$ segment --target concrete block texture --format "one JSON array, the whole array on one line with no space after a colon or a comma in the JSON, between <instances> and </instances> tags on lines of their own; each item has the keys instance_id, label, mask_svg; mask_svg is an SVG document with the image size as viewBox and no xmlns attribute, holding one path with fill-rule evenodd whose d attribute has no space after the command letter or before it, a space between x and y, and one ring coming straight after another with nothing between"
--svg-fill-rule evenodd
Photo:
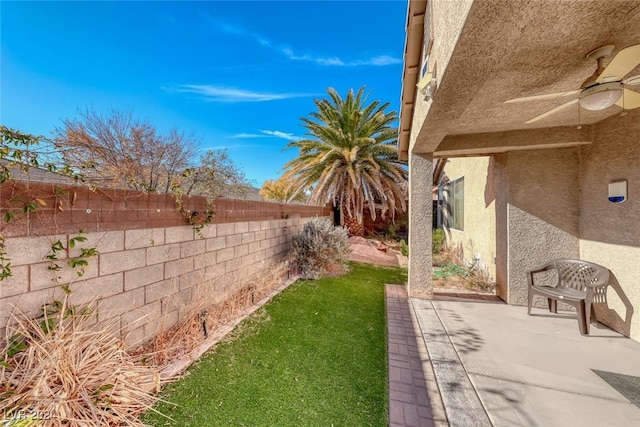
<instances>
[{"instance_id":1,"label":"concrete block texture","mask_svg":"<svg viewBox=\"0 0 640 427\"><path fill-rule=\"evenodd\" d=\"M225 223L223 224L218 224L217 227L217 237L226 236L234 234L235 230L235 225L232 223Z\"/></svg>"},{"instance_id":2,"label":"concrete block texture","mask_svg":"<svg viewBox=\"0 0 640 427\"><path fill-rule=\"evenodd\" d=\"M80 247L96 247L100 254L89 259L82 275L68 266L67 251L60 251L59 270L53 271L47 268L52 264L45 259L53 242L60 240L66 248L70 235L56 235L36 237L10 237L8 247L12 254L13 276L0 283L0 331L4 331L12 306L16 304L29 315L39 315L42 305L62 297L61 283L69 283L72 291L71 302L78 305L93 304L97 306L97 322L117 322L128 345L139 345L179 322L184 315L200 305L210 305L221 302L260 275L268 273L264 269L281 259L296 228L292 227L282 228L286 220L270 219L261 221L221 223L203 228L202 235L196 234L192 226L156 227L87 233L87 240L68 253L78 257Z\"/></svg>"},{"instance_id":3,"label":"concrete block texture","mask_svg":"<svg viewBox=\"0 0 640 427\"><path fill-rule=\"evenodd\" d=\"M181 254L180 248L180 244L176 243L177 244L158 246L147 248L146 253L146 264L149 265L153 264L162 263L174 260L179 259Z\"/></svg>"},{"instance_id":4,"label":"concrete block texture","mask_svg":"<svg viewBox=\"0 0 640 427\"><path fill-rule=\"evenodd\" d=\"M121 320L123 325L125 325L129 328L134 329L160 318L162 312L161 301L154 301L154 302L147 304L126 312L122 314Z\"/></svg>"},{"instance_id":5,"label":"concrete block texture","mask_svg":"<svg viewBox=\"0 0 640 427\"><path fill-rule=\"evenodd\" d=\"M150 303L154 301L159 300L166 297L179 291L179 279L174 278L174 279L163 280L159 282L154 283L144 287L145 297L145 303Z\"/></svg>"},{"instance_id":6,"label":"concrete block texture","mask_svg":"<svg viewBox=\"0 0 640 427\"><path fill-rule=\"evenodd\" d=\"M165 229L165 240L167 244L194 240L195 232L193 226L185 226L181 227L170 227Z\"/></svg>"},{"instance_id":7,"label":"concrete block texture","mask_svg":"<svg viewBox=\"0 0 640 427\"><path fill-rule=\"evenodd\" d=\"M206 241L201 239L197 239L192 241L180 243L180 254L181 258L185 258L205 253L206 249Z\"/></svg>"},{"instance_id":8,"label":"concrete block texture","mask_svg":"<svg viewBox=\"0 0 640 427\"><path fill-rule=\"evenodd\" d=\"M107 297L98 299L98 317L100 321L109 319L120 316L124 313L137 308L142 307L145 303L145 292L144 288L138 288L133 290Z\"/></svg>"},{"instance_id":9,"label":"concrete block texture","mask_svg":"<svg viewBox=\"0 0 640 427\"><path fill-rule=\"evenodd\" d=\"M11 260L11 266L26 265L41 262L46 260L46 256L51 253L51 247L54 242L61 241L64 246L67 247L67 235L52 235L54 236L34 237L24 237L6 238L4 244L7 255ZM59 251L58 258L64 259L68 256L65 251Z\"/></svg>"},{"instance_id":10,"label":"concrete block texture","mask_svg":"<svg viewBox=\"0 0 640 427\"><path fill-rule=\"evenodd\" d=\"M2 298L21 294L27 292L29 289L29 266L25 265L11 268L12 275L0 282L0 304L2 304Z\"/></svg>"},{"instance_id":11,"label":"concrete block texture","mask_svg":"<svg viewBox=\"0 0 640 427\"><path fill-rule=\"evenodd\" d=\"M242 235L240 234L232 234L234 235L230 235L226 236L226 247L229 248L237 246L241 244L242 244Z\"/></svg>"},{"instance_id":12,"label":"concrete block texture","mask_svg":"<svg viewBox=\"0 0 640 427\"><path fill-rule=\"evenodd\" d=\"M165 229L161 228L154 229L145 229L125 230L125 249L130 249L150 247L164 245L165 243Z\"/></svg>"},{"instance_id":13,"label":"concrete block texture","mask_svg":"<svg viewBox=\"0 0 640 427\"><path fill-rule=\"evenodd\" d=\"M164 268L164 278L168 279L182 275L193 270L194 262L193 258L191 257L189 258L181 259L165 263Z\"/></svg>"},{"instance_id":14,"label":"concrete block texture","mask_svg":"<svg viewBox=\"0 0 640 427\"><path fill-rule=\"evenodd\" d=\"M73 257L80 255L80 248L95 248L100 253L105 253L121 251L125 249L125 231L105 231L101 232L93 232L82 235L87 239L69 253ZM162 243L164 243L164 237L162 238Z\"/></svg>"},{"instance_id":15,"label":"concrete block texture","mask_svg":"<svg viewBox=\"0 0 640 427\"><path fill-rule=\"evenodd\" d=\"M241 245L234 247L234 257L240 257L249 253L249 245L247 244L243 244L245 245Z\"/></svg>"},{"instance_id":16,"label":"concrete block texture","mask_svg":"<svg viewBox=\"0 0 640 427\"><path fill-rule=\"evenodd\" d=\"M98 256L87 259L89 265L75 268L70 267L67 260L61 260L54 262L49 262L34 264L30 265L30 277L28 282L31 291L60 285L77 281L81 281L93 278L98 276Z\"/></svg>"},{"instance_id":17,"label":"concrete block texture","mask_svg":"<svg viewBox=\"0 0 640 427\"><path fill-rule=\"evenodd\" d=\"M98 301L98 299L117 295L123 293L123 272L98 277L88 280L76 282L70 285L72 292L70 299L72 304L81 306Z\"/></svg>"},{"instance_id":18,"label":"concrete block texture","mask_svg":"<svg viewBox=\"0 0 640 427\"><path fill-rule=\"evenodd\" d=\"M211 238L206 240L206 251L208 252L217 251L217 250L225 248L225 245L226 241L225 237L214 237L216 238Z\"/></svg>"},{"instance_id":19,"label":"concrete block texture","mask_svg":"<svg viewBox=\"0 0 640 427\"><path fill-rule=\"evenodd\" d=\"M37 316L42 314L42 305L52 301L61 296L61 291L57 288L48 288L16 295L0 299L0 325L6 326L12 313L22 313L28 316Z\"/></svg>"},{"instance_id":20,"label":"concrete block texture","mask_svg":"<svg viewBox=\"0 0 640 427\"><path fill-rule=\"evenodd\" d=\"M106 275L118 272L136 269L146 265L147 249L139 249L103 254L99 255L100 275Z\"/></svg>"},{"instance_id":21,"label":"concrete block texture","mask_svg":"<svg viewBox=\"0 0 640 427\"><path fill-rule=\"evenodd\" d=\"M238 223L234 223L234 234L241 234L245 233L249 231L249 223L247 222L236 222Z\"/></svg>"},{"instance_id":22,"label":"concrete block texture","mask_svg":"<svg viewBox=\"0 0 640 427\"><path fill-rule=\"evenodd\" d=\"M225 248L227 249L222 249L217 252L217 262L220 263L227 261L233 258L234 256L234 248Z\"/></svg>"},{"instance_id":23,"label":"concrete block texture","mask_svg":"<svg viewBox=\"0 0 640 427\"><path fill-rule=\"evenodd\" d=\"M125 291L141 287L160 281L164 279L164 264L156 264L124 272L124 287Z\"/></svg>"},{"instance_id":24,"label":"concrete block texture","mask_svg":"<svg viewBox=\"0 0 640 427\"><path fill-rule=\"evenodd\" d=\"M194 259L194 269L199 270L217 264L217 258L215 252L208 252L203 254L195 256Z\"/></svg>"},{"instance_id":25,"label":"concrete block texture","mask_svg":"<svg viewBox=\"0 0 640 427\"><path fill-rule=\"evenodd\" d=\"M201 228L201 229L199 233L200 237L205 239L209 239L217 236L217 225L215 224L208 224Z\"/></svg>"}]
</instances>

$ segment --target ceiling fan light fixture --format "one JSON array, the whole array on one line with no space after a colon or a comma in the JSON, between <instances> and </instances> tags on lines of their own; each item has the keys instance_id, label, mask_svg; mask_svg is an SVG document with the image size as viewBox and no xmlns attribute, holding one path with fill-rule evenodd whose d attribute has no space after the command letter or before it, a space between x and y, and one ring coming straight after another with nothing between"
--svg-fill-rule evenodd
<instances>
[{"instance_id":1,"label":"ceiling fan light fixture","mask_svg":"<svg viewBox=\"0 0 640 427\"><path fill-rule=\"evenodd\" d=\"M595 111L603 110L612 106L619 100L623 92L623 88L621 82L612 82L593 86L583 90L580 95L580 106L588 110Z\"/></svg>"}]
</instances>

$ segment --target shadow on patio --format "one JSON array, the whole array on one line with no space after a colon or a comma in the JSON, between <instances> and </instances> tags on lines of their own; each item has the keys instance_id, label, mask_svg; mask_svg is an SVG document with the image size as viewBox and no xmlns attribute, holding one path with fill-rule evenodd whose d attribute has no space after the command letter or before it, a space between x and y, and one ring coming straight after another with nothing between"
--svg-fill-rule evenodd
<instances>
[{"instance_id":1,"label":"shadow on patio","mask_svg":"<svg viewBox=\"0 0 640 427\"><path fill-rule=\"evenodd\" d=\"M434 300L411 300L426 343L450 425L541 426L594 425L621 426L640 425L640 362L640 344L624 337L601 325L593 327L591 336L580 336L575 318L571 313L548 314L540 309L534 310L533 316L527 316L525 307L511 306L496 301L461 298L437 295Z\"/></svg>"}]
</instances>

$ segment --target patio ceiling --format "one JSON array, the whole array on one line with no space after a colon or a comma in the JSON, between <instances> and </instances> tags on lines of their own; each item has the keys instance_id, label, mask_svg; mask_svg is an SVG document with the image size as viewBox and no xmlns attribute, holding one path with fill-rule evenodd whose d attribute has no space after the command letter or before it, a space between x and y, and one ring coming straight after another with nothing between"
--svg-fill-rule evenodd
<instances>
[{"instance_id":1,"label":"patio ceiling","mask_svg":"<svg viewBox=\"0 0 640 427\"><path fill-rule=\"evenodd\" d=\"M437 156L476 155L543 146L558 147L590 143L592 132L590 125L620 112L621 108L615 106L599 112L580 110L581 131L577 131L578 105L542 120L527 125L526 121L562 103L560 99L511 104L503 104L507 99L576 89L597 68L594 60L585 58L586 53L606 44L616 45L613 55L603 61L605 66L623 48L640 43L640 1L605 0L575 1L508 0L500 1L475 0L472 5L453 53L436 91L426 119L419 133L412 151L416 153L433 153ZM640 66L627 75L640 75ZM409 84L405 62L405 86ZM629 119L637 119L637 114L630 114Z\"/></svg>"}]
</instances>

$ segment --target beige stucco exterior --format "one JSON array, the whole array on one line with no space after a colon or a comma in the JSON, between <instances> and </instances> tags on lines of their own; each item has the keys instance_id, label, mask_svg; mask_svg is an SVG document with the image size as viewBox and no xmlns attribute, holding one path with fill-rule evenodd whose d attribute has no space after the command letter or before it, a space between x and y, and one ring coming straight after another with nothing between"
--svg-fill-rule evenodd
<instances>
[{"instance_id":1,"label":"beige stucco exterior","mask_svg":"<svg viewBox=\"0 0 640 427\"><path fill-rule=\"evenodd\" d=\"M454 181L460 178L464 177L464 222L463 229L459 230L447 225L452 223L448 218L449 214L446 202L443 209L445 236L448 247L459 247L463 249L464 257L467 262L477 259L482 267L487 269L493 279L496 275L495 262L496 253L495 212L495 197L492 179L489 179L495 161L490 157L481 157L479 158L460 158L448 159L444 171L444 180Z\"/></svg>"},{"instance_id":2,"label":"beige stucco exterior","mask_svg":"<svg viewBox=\"0 0 640 427\"><path fill-rule=\"evenodd\" d=\"M605 323L640 342L640 124L640 110L633 110L625 117L614 116L596 125L593 145L581 149L580 188L580 254L582 258L607 266L613 274L612 285L608 288L607 299L608 310L596 311ZM625 178L628 183L628 200L620 204L613 204L607 201L606 195L609 182Z\"/></svg>"},{"instance_id":3,"label":"beige stucco exterior","mask_svg":"<svg viewBox=\"0 0 640 427\"><path fill-rule=\"evenodd\" d=\"M497 284L497 294L510 304L527 304L526 271L554 258L579 258L605 265L613 273L606 303L594 307L598 320L640 342L640 191L640 109L622 112L616 105L593 113L578 106L529 124L525 121L561 103L553 99L517 104L504 104L507 99L579 88L582 81L594 72L595 62L584 57L587 52L609 43L615 46L612 56L604 59L604 68L621 49L640 43L640 1L615 2L598 0L556 2L467 0L458 2L432 0L433 45L429 64L435 65L437 88L428 102L420 91L406 89L416 84L422 59L411 46L409 32L415 32L426 2L410 2L399 149L399 157L448 158L445 173L452 180L465 175L465 231L450 231L450 242L463 244L471 238L486 266L492 266ZM628 181L628 201L615 205L607 200L608 183L623 179ZM427 239L423 212L415 211L408 228L422 230L412 240ZM410 167L411 180L429 182L432 177ZM409 262L423 265L426 258L419 252L411 252ZM640 64L625 76L640 75ZM421 289L430 291L432 284L420 284Z\"/></svg>"},{"instance_id":4,"label":"beige stucco exterior","mask_svg":"<svg viewBox=\"0 0 640 427\"><path fill-rule=\"evenodd\" d=\"M435 79L438 83L442 79L442 75L439 70L446 69L470 8L474 0L462 0L453 2L433 2L431 12L431 20L433 45L429 58L429 71L435 71ZM413 95L403 101L403 116L406 123L401 124L401 128L405 125L407 130L401 137L400 146L408 143L410 151L418 140L419 132L431 105L431 101L425 101L424 95L415 89L415 85L420 78L421 69L424 59L423 43L425 39L425 32L430 31L427 24L419 32L419 60L405 74L403 90L408 91ZM409 15L409 26L417 25L421 28L425 18L428 20L428 14L423 20L418 24L413 24ZM420 9L429 12L424 7ZM412 2L417 4L426 2ZM407 42L407 48L411 47Z\"/></svg>"}]
</instances>

